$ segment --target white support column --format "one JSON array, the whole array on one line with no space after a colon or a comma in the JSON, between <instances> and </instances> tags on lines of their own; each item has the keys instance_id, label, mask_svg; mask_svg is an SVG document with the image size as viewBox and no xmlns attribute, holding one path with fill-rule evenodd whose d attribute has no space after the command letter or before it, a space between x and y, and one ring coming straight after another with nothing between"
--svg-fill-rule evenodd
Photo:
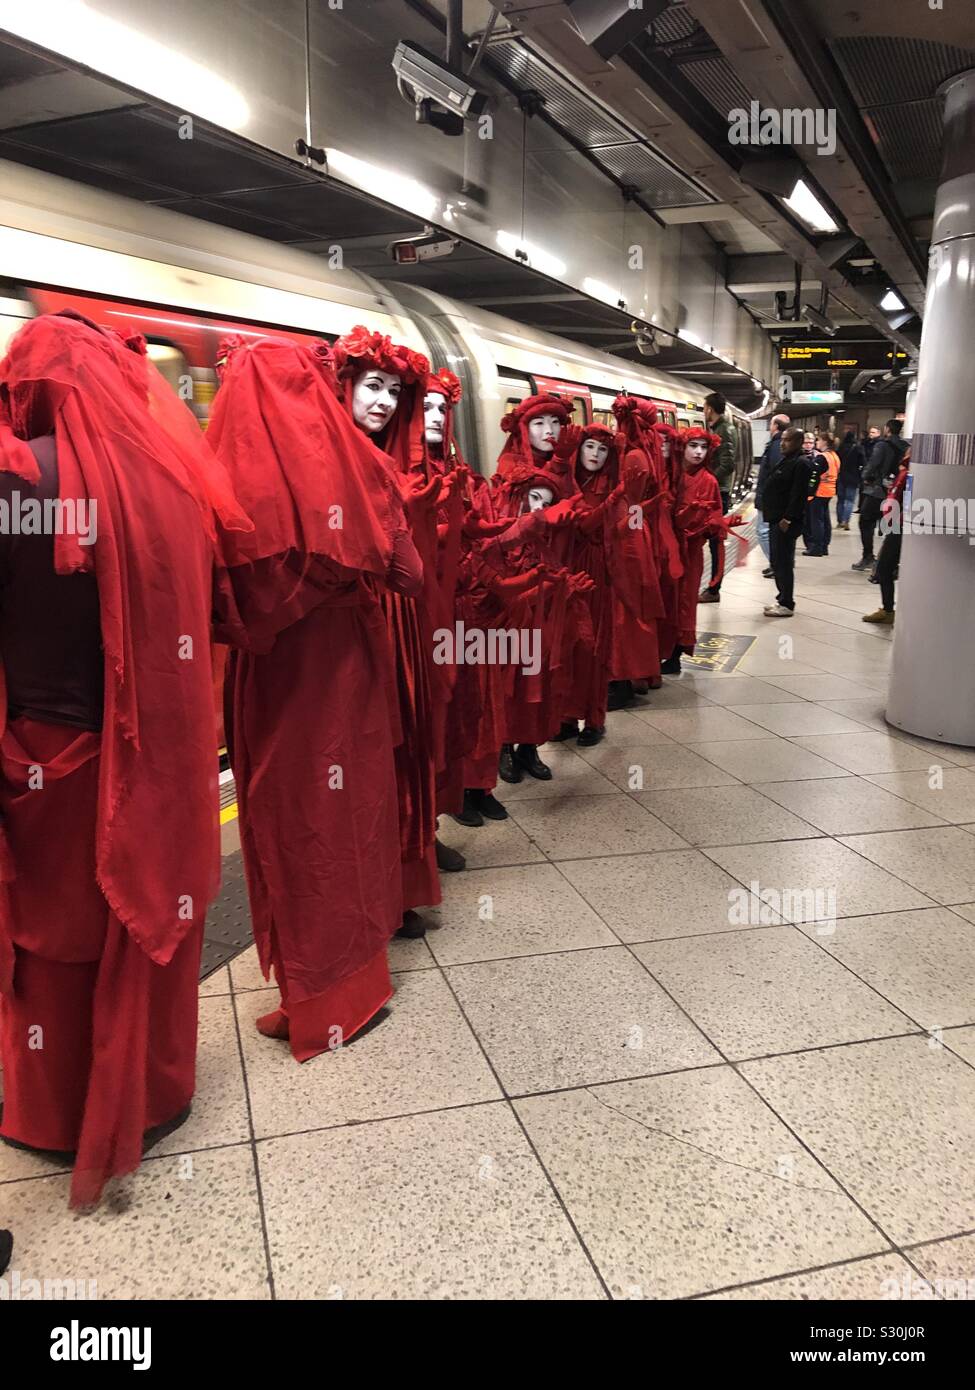
<instances>
[{"instance_id":1,"label":"white support column","mask_svg":"<svg viewBox=\"0 0 975 1390\"><path fill-rule=\"evenodd\" d=\"M896 601L893 660L886 718L892 725L919 736L962 745L975 745L975 512L975 69L948 80L941 89L945 102L944 164L935 209L912 435L912 506L931 504L931 525L904 534Z\"/></svg>"}]
</instances>

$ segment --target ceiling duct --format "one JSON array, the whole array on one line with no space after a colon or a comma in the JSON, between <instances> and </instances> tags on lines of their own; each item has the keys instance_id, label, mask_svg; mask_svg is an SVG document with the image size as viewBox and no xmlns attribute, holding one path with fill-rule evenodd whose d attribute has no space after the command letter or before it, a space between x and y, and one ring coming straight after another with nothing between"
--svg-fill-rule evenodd
<instances>
[{"instance_id":1,"label":"ceiling duct","mask_svg":"<svg viewBox=\"0 0 975 1390\"><path fill-rule=\"evenodd\" d=\"M617 56L626 45L646 30L654 19L668 8L669 0L651 0L635 5L629 0L566 0L573 24L581 36L602 59L607 60Z\"/></svg>"}]
</instances>

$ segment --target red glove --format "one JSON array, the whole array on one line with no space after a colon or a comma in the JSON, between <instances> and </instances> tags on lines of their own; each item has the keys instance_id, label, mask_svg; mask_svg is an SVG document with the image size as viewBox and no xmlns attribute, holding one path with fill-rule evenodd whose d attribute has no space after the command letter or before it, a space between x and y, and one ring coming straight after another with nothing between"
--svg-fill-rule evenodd
<instances>
[{"instance_id":1,"label":"red glove","mask_svg":"<svg viewBox=\"0 0 975 1390\"><path fill-rule=\"evenodd\" d=\"M730 515L726 519L726 523L729 528L740 526L745 524L745 517L741 514L735 514Z\"/></svg>"},{"instance_id":2,"label":"red glove","mask_svg":"<svg viewBox=\"0 0 975 1390\"><path fill-rule=\"evenodd\" d=\"M555 457L564 462L573 462L580 446L583 432L581 427L572 423L566 423L561 430L553 452Z\"/></svg>"},{"instance_id":3,"label":"red glove","mask_svg":"<svg viewBox=\"0 0 975 1390\"><path fill-rule=\"evenodd\" d=\"M405 511L411 523L424 520L437 503L441 492L443 479L437 474L425 485L420 478L410 478L408 486L405 490L403 499Z\"/></svg>"}]
</instances>

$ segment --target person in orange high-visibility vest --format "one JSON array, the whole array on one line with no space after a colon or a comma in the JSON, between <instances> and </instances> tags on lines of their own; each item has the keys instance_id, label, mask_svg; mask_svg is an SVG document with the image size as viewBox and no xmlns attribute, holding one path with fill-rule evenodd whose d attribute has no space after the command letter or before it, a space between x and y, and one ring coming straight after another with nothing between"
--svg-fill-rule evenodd
<instances>
[{"instance_id":1,"label":"person in orange high-visibility vest","mask_svg":"<svg viewBox=\"0 0 975 1390\"><path fill-rule=\"evenodd\" d=\"M814 475L818 472L818 482L814 494L809 500L810 542L805 554L818 557L828 555L832 532L830 513L830 503L835 494L840 464L833 437L828 431L819 431L815 436Z\"/></svg>"}]
</instances>

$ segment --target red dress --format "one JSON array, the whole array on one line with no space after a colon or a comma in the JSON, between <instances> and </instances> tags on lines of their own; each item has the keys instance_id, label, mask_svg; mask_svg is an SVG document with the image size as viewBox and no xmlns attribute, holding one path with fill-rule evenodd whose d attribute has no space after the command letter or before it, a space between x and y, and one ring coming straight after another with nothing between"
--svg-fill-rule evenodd
<instances>
[{"instance_id":1,"label":"red dress","mask_svg":"<svg viewBox=\"0 0 975 1390\"><path fill-rule=\"evenodd\" d=\"M241 837L255 939L265 978L273 967L281 995L281 1010L261 1021L261 1031L288 1037L299 1062L338 1045L362 1027L392 995L386 944L401 922L398 824L391 729L393 681L382 603L387 578L417 590L420 566L406 535L398 492L382 458L350 424L338 400L326 345L303 346L270 339L247 345L231 339L222 349L225 364L208 436L258 527L253 537L227 538L221 637L234 644L228 738L237 787Z\"/></svg>"},{"instance_id":2,"label":"red dress","mask_svg":"<svg viewBox=\"0 0 975 1390\"><path fill-rule=\"evenodd\" d=\"M705 543L712 536L723 538L728 534L729 519L722 515L721 498L716 479L707 466L703 463L694 467L684 466L684 472L679 484L673 515L674 528L680 546L683 568L678 594L676 646L686 654L692 654L696 641L696 625ZM700 435L701 431L687 432ZM719 552L723 558L723 546Z\"/></svg>"},{"instance_id":3,"label":"red dress","mask_svg":"<svg viewBox=\"0 0 975 1390\"><path fill-rule=\"evenodd\" d=\"M215 535L213 507L227 526L247 527L192 418L145 357L141 340L124 341L74 314L35 318L16 336L0 369L6 407L0 423L0 469L21 479L20 489L96 507L95 543L83 546L77 532L18 538L16 547L3 546L3 652L12 703L3 700L0 754L0 1037L5 1089L2 1135L34 1148L75 1152L71 1204L94 1203L107 1179L139 1167L145 1131L175 1119L189 1104L194 1088L199 959L205 913L219 880L218 797L209 645ZM79 620L52 647L61 605ZM33 648L23 641L28 613L37 639Z\"/></svg>"}]
</instances>

